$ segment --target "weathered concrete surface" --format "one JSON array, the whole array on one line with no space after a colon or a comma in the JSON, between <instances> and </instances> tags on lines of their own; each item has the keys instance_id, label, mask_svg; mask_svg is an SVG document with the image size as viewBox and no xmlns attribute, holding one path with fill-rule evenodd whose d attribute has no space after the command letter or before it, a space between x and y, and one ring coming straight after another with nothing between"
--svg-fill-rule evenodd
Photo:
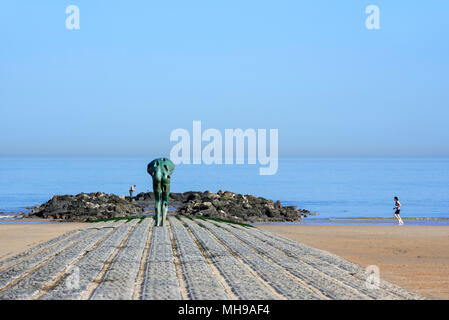
<instances>
[{"instance_id":1,"label":"weathered concrete surface","mask_svg":"<svg viewBox=\"0 0 449 320\"><path fill-rule=\"evenodd\" d=\"M181 292L174 262L174 255L167 226L161 227L153 228L147 261L144 276L142 288L140 294L140 298L146 300L177 300L181 299Z\"/></svg>"},{"instance_id":2,"label":"weathered concrete surface","mask_svg":"<svg viewBox=\"0 0 449 320\"><path fill-rule=\"evenodd\" d=\"M164 227L155 227L152 218L96 223L86 229L70 232L0 262L0 299L153 299L319 299L422 299L422 297L381 279L378 287L374 288L366 283L365 270L359 266L327 252L315 249L278 235L254 228L202 220L170 217Z\"/></svg>"}]
</instances>

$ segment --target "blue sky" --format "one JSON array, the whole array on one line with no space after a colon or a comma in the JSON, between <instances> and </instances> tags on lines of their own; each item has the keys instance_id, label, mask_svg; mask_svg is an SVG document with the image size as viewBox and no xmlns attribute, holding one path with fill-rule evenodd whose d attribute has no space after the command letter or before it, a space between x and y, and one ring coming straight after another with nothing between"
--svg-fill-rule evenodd
<instances>
[{"instance_id":1,"label":"blue sky","mask_svg":"<svg viewBox=\"0 0 449 320\"><path fill-rule=\"evenodd\" d=\"M192 120L201 120L204 128L275 128L279 129L279 156L449 156L449 42L448 1L273 1L218 1L214 0L192 1L31 1L18 0L3 3L0 13L0 155L143 155L168 154L173 143L169 141L170 132L177 127L192 130ZM380 7L380 30L367 30L365 9L370 3ZM65 8L72 3L80 8L80 30L67 30Z\"/></svg>"}]
</instances>

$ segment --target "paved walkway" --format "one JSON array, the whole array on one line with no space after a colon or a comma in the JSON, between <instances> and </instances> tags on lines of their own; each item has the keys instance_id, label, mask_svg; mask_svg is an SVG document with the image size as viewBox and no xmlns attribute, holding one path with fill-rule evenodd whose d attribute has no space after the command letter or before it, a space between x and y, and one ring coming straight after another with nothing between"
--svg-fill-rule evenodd
<instances>
[{"instance_id":1,"label":"paved walkway","mask_svg":"<svg viewBox=\"0 0 449 320\"><path fill-rule=\"evenodd\" d=\"M197 219L193 220L170 216L165 227L155 227L152 217L140 220L95 223L89 228L70 232L32 248L16 256L0 262L0 299L201 299L408 299L421 299L420 296L381 280L378 289L368 288L364 269L335 255L302 244L275 234L254 228Z\"/></svg>"}]
</instances>

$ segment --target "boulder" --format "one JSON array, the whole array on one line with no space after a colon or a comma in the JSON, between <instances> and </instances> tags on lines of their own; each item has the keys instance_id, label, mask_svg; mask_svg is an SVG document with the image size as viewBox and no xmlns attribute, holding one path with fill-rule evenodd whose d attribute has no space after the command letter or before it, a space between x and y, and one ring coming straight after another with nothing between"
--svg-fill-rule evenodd
<instances>
[{"instance_id":1,"label":"boulder","mask_svg":"<svg viewBox=\"0 0 449 320\"><path fill-rule=\"evenodd\" d=\"M220 190L216 193L192 191L181 193L170 193L169 200L169 210L185 216L196 216L216 218L238 222L272 222L299 221L310 213L307 209L298 209L293 206L283 206L280 201L274 201L251 195L244 195ZM40 206L36 206L33 210L34 216L72 221L88 221L92 220L140 215L147 209L149 213L154 210L154 192L142 192L136 195L132 200L128 197L119 196L98 192L96 193L81 193L77 195L58 195L53 197L47 202Z\"/></svg>"},{"instance_id":2,"label":"boulder","mask_svg":"<svg viewBox=\"0 0 449 320\"><path fill-rule=\"evenodd\" d=\"M61 219L68 221L74 221L81 222L108 218L125 217L142 214L143 208L135 203L131 203L116 195L98 192L96 193L81 193L77 195L57 195L53 197L47 202L36 208L34 216L45 218Z\"/></svg>"},{"instance_id":3,"label":"boulder","mask_svg":"<svg viewBox=\"0 0 449 320\"><path fill-rule=\"evenodd\" d=\"M307 215L310 211L303 209L298 209L293 206L283 206L279 200L275 202L261 197L257 197L250 195L244 195L238 194L228 191L224 191L219 190L216 194L209 191L203 193L199 192L189 192L187 196L184 192L184 203L177 207L177 213L187 216L197 216L217 218L239 222L264 222L301 221L302 217Z\"/></svg>"}]
</instances>

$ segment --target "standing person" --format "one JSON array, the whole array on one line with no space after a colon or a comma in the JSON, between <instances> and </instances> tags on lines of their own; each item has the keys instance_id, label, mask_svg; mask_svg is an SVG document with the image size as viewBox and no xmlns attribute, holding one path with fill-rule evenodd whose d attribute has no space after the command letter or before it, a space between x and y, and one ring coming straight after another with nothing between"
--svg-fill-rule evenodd
<instances>
[{"instance_id":1,"label":"standing person","mask_svg":"<svg viewBox=\"0 0 449 320\"><path fill-rule=\"evenodd\" d=\"M398 222L399 225L403 225L403 222L400 216L400 210L402 205L401 204L398 199L398 197L394 197L395 205L394 209L396 210L394 214L395 218L399 221Z\"/></svg>"},{"instance_id":2,"label":"standing person","mask_svg":"<svg viewBox=\"0 0 449 320\"><path fill-rule=\"evenodd\" d=\"M129 192L130 196L130 200L132 200L133 193L135 190L136 185L132 185L130 188Z\"/></svg>"}]
</instances>

